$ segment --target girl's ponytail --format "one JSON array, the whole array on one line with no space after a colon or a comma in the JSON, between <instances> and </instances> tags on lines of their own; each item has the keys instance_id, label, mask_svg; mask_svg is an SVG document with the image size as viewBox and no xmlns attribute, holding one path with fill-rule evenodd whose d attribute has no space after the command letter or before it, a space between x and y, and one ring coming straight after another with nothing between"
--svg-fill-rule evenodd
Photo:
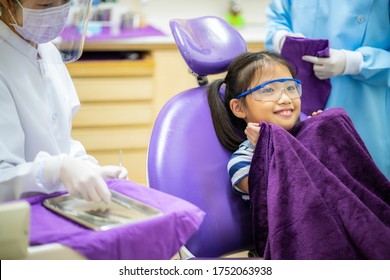
<instances>
[{"instance_id":1,"label":"girl's ponytail","mask_svg":"<svg viewBox=\"0 0 390 280\"><path fill-rule=\"evenodd\" d=\"M213 124L218 138L221 144L227 149L233 153L243 141L245 139L243 134L241 133L233 126L231 118L233 117L231 112L223 100L224 93L221 93L222 87L224 84L224 79L219 79L214 81L209 85L208 90L208 101L211 113Z\"/></svg>"}]
</instances>

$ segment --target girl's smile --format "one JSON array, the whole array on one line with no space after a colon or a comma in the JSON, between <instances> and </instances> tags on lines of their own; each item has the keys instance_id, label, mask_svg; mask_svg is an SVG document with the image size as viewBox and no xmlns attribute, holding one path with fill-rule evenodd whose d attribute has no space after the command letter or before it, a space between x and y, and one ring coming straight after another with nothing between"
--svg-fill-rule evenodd
<instances>
[{"instance_id":1,"label":"girl's smile","mask_svg":"<svg viewBox=\"0 0 390 280\"><path fill-rule=\"evenodd\" d=\"M284 88L279 88L280 96L278 100L270 101L256 100L254 96L255 92L253 92L237 99L237 98L232 99L230 104L232 112L238 117L243 119L247 122L258 123L264 121L271 124L275 124L289 130L293 127L299 118L301 107L301 100L298 94L297 98L292 94L293 88L288 87ZM288 68L283 65L275 64L272 72L271 73L260 76L259 80L255 80L251 85L251 88L264 83L275 80L288 79L293 78Z\"/></svg>"}]
</instances>

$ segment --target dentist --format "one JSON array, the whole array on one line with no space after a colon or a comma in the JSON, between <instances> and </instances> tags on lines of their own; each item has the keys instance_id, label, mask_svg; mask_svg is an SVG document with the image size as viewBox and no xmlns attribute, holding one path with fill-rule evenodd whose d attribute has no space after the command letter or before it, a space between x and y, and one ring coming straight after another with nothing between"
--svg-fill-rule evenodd
<instances>
[{"instance_id":1,"label":"dentist","mask_svg":"<svg viewBox=\"0 0 390 280\"><path fill-rule=\"evenodd\" d=\"M0 202L12 200L40 193L51 193L65 189L74 196L91 201L109 203L111 194L103 178L127 178L127 169L117 166L99 166L97 160L88 154L81 143L71 138L72 118L80 107L78 96L59 50L50 42L62 32L67 22L71 4L71 0L0 0ZM72 5L82 5L82 10L86 16L92 0L72 0Z\"/></svg>"},{"instance_id":2,"label":"dentist","mask_svg":"<svg viewBox=\"0 0 390 280\"><path fill-rule=\"evenodd\" d=\"M297 36L315 39L328 39L330 46L330 58L320 58L312 56L303 56L302 60L312 64L314 74L320 79L330 79L332 87L331 93L325 108L342 107L347 111L374 160L383 173L390 179L390 0L360 0L356 1L338 0L329 0L325 1L317 0L272 0L266 11L268 30L266 41L266 49L280 52L286 36Z\"/></svg>"}]
</instances>

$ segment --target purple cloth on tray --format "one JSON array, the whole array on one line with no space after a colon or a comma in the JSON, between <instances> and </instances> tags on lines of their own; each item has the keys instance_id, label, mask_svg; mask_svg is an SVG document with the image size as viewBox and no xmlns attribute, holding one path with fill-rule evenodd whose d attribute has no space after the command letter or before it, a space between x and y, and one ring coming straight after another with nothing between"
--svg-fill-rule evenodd
<instances>
[{"instance_id":1,"label":"purple cloth on tray","mask_svg":"<svg viewBox=\"0 0 390 280\"><path fill-rule=\"evenodd\" d=\"M112 260L127 259L170 259L198 228L203 220L204 212L192 204L186 201L153 189L142 186L127 180L109 180L107 185L111 188L163 211L163 215L133 224L123 226L104 231L96 231L88 229L45 208L42 204L43 199L55 195L40 195L27 199L31 205L30 245L38 245L56 242L72 248L90 259Z\"/></svg>"},{"instance_id":2,"label":"purple cloth on tray","mask_svg":"<svg viewBox=\"0 0 390 280\"><path fill-rule=\"evenodd\" d=\"M329 44L328 40L322 39L316 39L302 38L287 36L282 48L281 54L291 65L294 69L297 75L297 78L302 81L302 89L303 93L301 98L302 102L302 112L307 115L311 115L315 111L325 108L326 103L330 94L331 88L331 84L329 79L321 80L316 77L313 71L313 64L302 60L301 57L307 55L321 57L329 57Z\"/></svg>"},{"instance_id":3,"label":"purple cloth on tray","mask_svg":"<svg viewBox=\"0 0 390 280\"><path fill-rule=\"evenodd\" d=\"M339 108L326 110L322 114L308 119L298 124L289 132L280 127L263 123L261 125L261 134L253 157L249 177L249 185L254 232L255 247L260 254L264 252L264 259L390 259L390 183L376 166L345 111Z\"/></svg>"}]
</instances>

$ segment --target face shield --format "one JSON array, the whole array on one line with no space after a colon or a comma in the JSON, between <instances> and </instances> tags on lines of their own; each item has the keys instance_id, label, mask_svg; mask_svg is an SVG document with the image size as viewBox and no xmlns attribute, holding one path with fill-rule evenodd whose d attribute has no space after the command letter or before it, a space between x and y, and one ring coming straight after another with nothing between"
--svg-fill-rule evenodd
<instances>
[{"instance_id":1,"label":"face shield","mask_svg":"<svg viewBox=\"0 0 390 280\"><path fill-rule=\"evenodd\" d=\"M63 60L66 64L67 63L73 62L80 58L83 50L84 42L86 34L89 15L92 3L92 0L71 0L71 5L67 22L64 29L60 35L56 39L52 41L56 46L60 52Z\"/></svg>"}]
</instances>

